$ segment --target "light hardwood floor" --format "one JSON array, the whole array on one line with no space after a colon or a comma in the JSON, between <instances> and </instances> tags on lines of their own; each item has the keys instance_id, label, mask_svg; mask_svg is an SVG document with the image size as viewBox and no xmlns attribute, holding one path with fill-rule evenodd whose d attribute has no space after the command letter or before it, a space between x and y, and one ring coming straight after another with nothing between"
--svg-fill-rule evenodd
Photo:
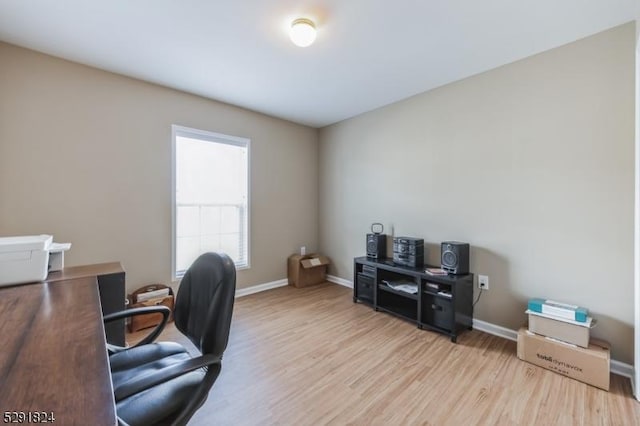
<instances>
[{"instance_id":1,"label":"light hardwood floor","mask_svg":"<svg viewBox=\"0 0 640 426\"><path fill-rule=\"evenodd\" d=\"M611 375L611 390L607 392L521 361L516 356L516 343L475 330L462 333L455 345L445 336L419 329L408 323L360 304L353 304L350 289L328 283L304 289L284 287L236 299L229 345L224 357L222 371L205 404L192 419L191 425L341 425L345 424L512 425L522 424L551 425L640 425L640 403L633 399L629 379ZM174 340L194 348L171 324L161 336L161 340ZM134 342L143 332L127 336Z\"/></svg>"}]
</instances>

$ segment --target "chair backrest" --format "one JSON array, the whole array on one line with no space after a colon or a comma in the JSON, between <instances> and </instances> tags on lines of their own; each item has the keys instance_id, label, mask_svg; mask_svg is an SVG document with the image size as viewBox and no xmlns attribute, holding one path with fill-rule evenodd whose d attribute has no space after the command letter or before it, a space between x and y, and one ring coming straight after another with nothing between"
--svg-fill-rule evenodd
<instances>
[{"instance_id":1,"label":"chair backrest","mask_svg":"<svg viewBox=\"0 0 640 426\"><path fill-rule=\"evenodd\" d=\"M185 274L180 284L176 298L174 310L175 326L196 345L203 354L210 354L221 357L227 345L234 302L236 282L236 274L235 265L228 255L220 253L205 253L198 257Z\"/></svg>"}]
</instances>

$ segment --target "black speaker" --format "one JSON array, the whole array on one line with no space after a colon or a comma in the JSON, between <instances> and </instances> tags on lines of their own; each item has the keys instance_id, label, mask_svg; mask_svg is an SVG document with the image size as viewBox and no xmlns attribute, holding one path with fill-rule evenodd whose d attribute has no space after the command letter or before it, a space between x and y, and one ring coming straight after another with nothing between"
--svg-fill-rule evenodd
<instances>
[{"instance_id":1,"label":"black speaker","mask_svg":"<svg viewBox=\"0 0 640 426\"><path fill-rule=\"evenodd\" d=\"M366 249L367 257L381 259L386 257L386 234L367 234L366 242L367 240Z\"/></svg>"},{"instance_id":2,"label":"black speaker","mask_svg":"<svg viewBox=\"0 0 640 426\"><path fill-rule=\"evenodd\" d=\"M441 242L441 268L452 274L461 275L469 273L469 244L455 241Z\"/></svg>"}]
</instances>

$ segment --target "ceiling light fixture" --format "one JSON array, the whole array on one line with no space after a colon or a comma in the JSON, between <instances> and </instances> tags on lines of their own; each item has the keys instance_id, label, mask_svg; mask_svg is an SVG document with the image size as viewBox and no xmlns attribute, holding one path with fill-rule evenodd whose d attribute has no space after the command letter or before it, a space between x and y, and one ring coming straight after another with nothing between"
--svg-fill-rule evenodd
<instances>
[{"instance_id":1,"label":"ceiling light fixture","mask_svg":"<svg viewBox=\"0 0 640 426\"><path fill-rule=\"evenodd\" d=\"M300 47L306 47L310 45L315 41L316 35L316 31L315 24L311 20L304 18L300 18L293 21L291 25L290 34L290 38L292 42L296 45Z\"/></svg>"}]
</instances>

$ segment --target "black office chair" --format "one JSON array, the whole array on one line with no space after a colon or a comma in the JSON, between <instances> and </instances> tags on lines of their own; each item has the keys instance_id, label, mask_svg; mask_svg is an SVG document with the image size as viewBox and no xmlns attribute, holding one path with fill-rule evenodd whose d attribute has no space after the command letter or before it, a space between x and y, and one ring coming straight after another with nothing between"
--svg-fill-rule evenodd
<instances>
[{"instance_id":1,"label":"black office chair","mask_svg":"<svg viewBox=\"0 0 640 426\"><path fill-rule=\"evenodd\" d=\"M118 418L121 424L136 425L184 425L205 401L212 386L220 372L222 355L227 345L235 295L236 271L232 260L225 254L207 253L200 256L187 271L182 280L175 301L174 316L176 328L190 339L203 355L192 358L183 346L172 342L149 343L126 349L120 349L109 356ZM127 311L105 317L105 321L120 319ZM167 307L151 307L152 312L168 311ZM145 313L150 312L145 308L140 308Z\"/></svg>"}]
</instances>

